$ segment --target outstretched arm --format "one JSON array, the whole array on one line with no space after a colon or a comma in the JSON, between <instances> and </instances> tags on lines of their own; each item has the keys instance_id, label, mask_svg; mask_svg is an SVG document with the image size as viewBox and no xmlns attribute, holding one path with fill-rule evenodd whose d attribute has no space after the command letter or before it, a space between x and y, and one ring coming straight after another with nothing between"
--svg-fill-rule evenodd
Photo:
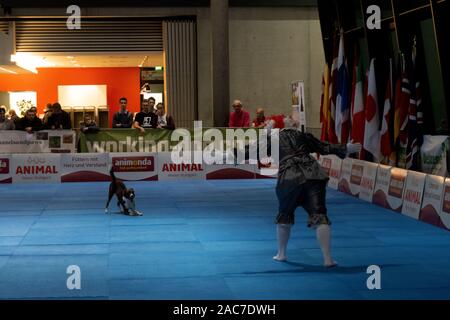
<instances>
[{"instance_id":1,"label":"outstretched arm","mask_svg":"<svg viewBox=\"0 0 450 320\"><path fill-rule=\"evenodd\" d=\"M301 136L311 152L315 152L324 155L333 154L341 158L345 158L347 154L347 146L339 144L331 144L327 142L322 141L316 138L310 133L306 133Z\"/></svg>"}]
</instances>

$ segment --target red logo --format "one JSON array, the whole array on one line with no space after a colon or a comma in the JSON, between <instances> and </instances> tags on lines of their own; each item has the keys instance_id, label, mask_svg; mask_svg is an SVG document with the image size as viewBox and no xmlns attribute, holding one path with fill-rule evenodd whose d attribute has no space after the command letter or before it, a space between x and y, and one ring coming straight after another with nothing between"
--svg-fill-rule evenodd
<instances>
[{"instance_id":1,"label":"red logo","mask_svg":"<svg viewBox=\"0 0 450 320\"><path fill-rule=\"evenodd\" d=\"M154 171L154 159L153 155L148 157L112 157L112 164L114 172L145 172Z\"/></svg>"},{"instance_id":2,"label":"red logo","mask_svg":"<svg viewBox=\"0 0 450 320\"><path fill-rule=\"evenodd\" d=\"M402 198L403 188L404 188L405 176L401 174L393 173L392 171L391 176L391 178L388 193L390 195L397 198Z\"/></svg>"},{"instance_id":3,"label":"red logo","mask_svg":"<svg viewBox=\"0 0 450 320\"><path fill-rule=\"evenodd\" d=\"M351 183L356 185L360 185L363 173L363 166L354 164L352 167L350 181Z\"/></svg>"},{"instance_id":4,"label":"red logo","mask_svg":"<svg viewBox=\"0 0 450 320\"><path fill-rule=\"evenodd\" d=\"M9 174L9 159L1 158L0 159L0 174Z\"/></svg>"}]
</instances>

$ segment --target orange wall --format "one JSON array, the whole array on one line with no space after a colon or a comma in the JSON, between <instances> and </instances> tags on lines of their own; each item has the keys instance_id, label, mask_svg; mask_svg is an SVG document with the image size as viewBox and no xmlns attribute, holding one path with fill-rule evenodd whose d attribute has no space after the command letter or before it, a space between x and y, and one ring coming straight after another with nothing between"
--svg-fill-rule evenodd
<instances>
[{"instance_id":1,"label":"orange wall","mask_svg":"<svg viewBox=\"0 0 450 320\"><path fill-rule=\"evenodd\" d=\"M36 91L38 112L42 113L47 103L53 103L58 101L58 85L107 85L107 101L110 112L110 125L113 113L119 110L119 99L123 96L127 97L128 101L128 109L132 112L138 112L140 108L140 77L139 68L44 68L38 69L38 74L21 74L17 75L3 74L0 75L0 91Z\"/></svg>"}]
</instances>

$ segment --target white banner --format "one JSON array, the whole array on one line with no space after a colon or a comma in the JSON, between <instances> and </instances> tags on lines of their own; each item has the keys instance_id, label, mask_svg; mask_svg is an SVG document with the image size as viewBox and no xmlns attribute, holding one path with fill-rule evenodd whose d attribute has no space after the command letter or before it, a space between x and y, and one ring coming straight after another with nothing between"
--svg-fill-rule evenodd
<instances>
[{"instance_id":1,"label":"white banner","mask_svg":"<svg viewBox=\"0 0 450 320\"><path fill-rule=\"evenodd\" d=\"M40 131L30 134L24 131L2 131L0 135L0 153L9 153L13 154L22 153L76 153L76 136L74 131L70 130L46 130L44 131Z\"/></svg>"},{"instance_id":2,"label":"white banner","mask_svg":"<svg viewBox=\"0 0 450 320\"><path fill-rule=\"evenodd\" d=\"M401 212L404 196L404 192L408 171L404 169L396 168L392 168L390 173L390 177L388 190L387 201L389 208L395 211Z\"/></svg>"},{"instance_id":3,"label":"white banner","mask_svg":"<svg viewBox=\"0 0 450 320\"><path fill-rule=\"evenodd\" d=\"M330 179L328 182L328 187L337 190L339 184L339 180L341 173L342 160L336 156L334 155L327 155L323 156L320 156L321 161L320 162L321 165L329 177Z\"/></svg>"},{"instance_id":4,"label":"white banner","mask_svg":"<svg viewBox=\"0 0 450 320\"><path fill-rule=\"evenodd\" d=\"M11 168L12 163L11 158L11 156L6 154L4 155L0 154L0 183L11 183L12 181Z\"/></svg>"},{"instance_id":5,"label":"white banner","mask_svg":"<svg viewBox=\"0 0 450 320\"><path fill-rule=\"evenodd\" d=\"M443 227L440 216L441 215L444 184L445 178L440 176L432 175L427 175L425 180L424 193L419 218L420 220L434 225Z\"/></svg>"},{"instance_id":6,"label":"white banner","mask_svg":"<svg viewBox=\"0 0 450 320\"><path fill-rule=\"evenodd\" d=\"M157 162L158 154L156 153L109 153L109 157L110 163L117 178L126 181L154 181L158 180L158 160ZM108 174L109 176L109 169Z\"/></svg>"},{"instance_id":7,"label":"white banner","mask_svg":"<svg viewBox=\"0 0 450 320\"><path fill-rule=\"evenodd\" d=\"M437 175L446 177L448 176L447 169L447 160L448 140L448 136L438 136L424 135L424 140L422 145L420 149L421 155L421 161L422 171L425 173Z\"/></svg>"},{"instance_id":8,"label":"white banner","mask_svg":"<svg viewBox=\"0 0 450 320\"><path fill-rule=\"evenodd\" d=\"M195 163L191 160L190 163L173 163L171 157L171 152L158 152L158 180L167 181L190 180L206 180L206 171L204 163Z\"/></svg>"},{"instance_id":9,"label":"white banner","mask_svg":"<svg viewBox=\"0 0 450 320\"><path fill-rule=\"evenodd\" d=\"M380 165L378 167L375 186L372 199L372 203L379 205L386 208L390 208L387 202L387 198L390 178L392 166Z\"/></svg>"},{"instance_id":10,"label":"white banner","mask_svg":"<svg viewBox=\"0 0 450 320\"><path fill-rule=\"evenodd\" d=\"M359 197L359 199L369 202L372 202L376 179L377 176L378 164L366 161L362 161L363 165L363 175L361 179Z\"/></svg>"},{"instance_id":11,"label":"white banner","mask_svg":"<svg viewBox=\"0 0 450 320\"><path fill-rule=\"evenodd\" d=\"M341 172L339 180L338 190L347 194L351 194L350 185L350 179L352 172L352 159L350 158L346 158L342 160Z\"/></svg>"},{"instance_id":12,"label":"white banner","mask_svg":"<svg viewBox=\"0 0 450 320\"><path fill-rule=\"evenodd\" d=\"M440 216L440 219L443 225L446 229L450 229L450 180L448 177L445 181L444 189L443 198L442 210L438 211Z\"/></svg>"},{"instance_id":13,"label":"white banner","mask_svg":"<svg viewBox=\"0 0 450 320\"><path fill-rule=\"evenodd\" d=\"M110 181L109 166L109 158L108 153L81 153L77 154L61 154L61 182L87 182L106 181Z\"/></svg>"},{"instance_id":14,"label":"white banner","mask_svg":"<svg viewBox=\"0 0 450 320\"><path fill-rule=\"evenodd\" d=\"M61 174L60 170L61 156L60 154L16 154L12 155L13 165L11 166L13 171L12 174L12 183L61 183Z\"/></svg>"},{"instance_id":15,"label":"white banner","mask_svg":"<svg viewBox=\"0 0 450 320\"><path fill-rule=\"evenodd\" d=\"M407 176L402 209L402 214L406 215L418 220L420 212L425 182L426 174L414 171L408 171Z\"/></svg>"}]
</instances>

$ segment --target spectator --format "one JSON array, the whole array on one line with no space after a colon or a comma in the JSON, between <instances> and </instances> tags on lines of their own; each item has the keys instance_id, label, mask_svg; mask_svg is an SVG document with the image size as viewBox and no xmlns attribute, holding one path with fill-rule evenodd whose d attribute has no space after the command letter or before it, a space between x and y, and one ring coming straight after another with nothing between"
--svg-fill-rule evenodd
<instances>
[{"instance_id":1,"label":"spectator","mask_svg":"<svg viewBox=\"0 0 450 320\"><path fill-rule=\"evenodd\" d=\"M175 129L175 125L174 120L172 116L165 113L165 109L163 103L158 103L156 106L156 113L158 117L157 126L157 128L161 128L170 130L174 130Z\"/></svg>"},{"instance_id":2,"label":"spectator","mask_svg":"<svg viewBox=\"0 0 450 320\"><path fill-rule=\"evenodd\" d=\"M232 106L234 110L235 111L230 113L229 122L229 126L230 128L237 127L250 127L250 116L248 112L244 110L241 101L237 100L235 100Z\"/></svg>"},{"instance_id":3,"label":"spectator","mask_svg":"<svg viewBox=\"0 0 450 320\"><path fill-rule=\"evenodd\" d=\"M34 131L38 131L42 129L43 128L41 119L38 118L33 110L29 109L30 110L27 110L24 117L17 120L16 125L17 130L21 130L25 131L29 133L33 133Z\"/></svg>"},{"instance_id":4,"label":"spectator","mask_svg":"<svg viewBox=\"0 0 450 320\"><path fill-rule=\"evenodd\" d=\"M57 102L52 105L52 113L48 118L47 124L47 128L54 130L55 129L71 129L71 122L70 115L66 112L62 110L61 105Z\"/></svg>"},{"instance_id":5,"label":"spectator","mask_svg":"<svg viewBox=\"0 0 450 320\"><path fill-rule=\"evenodd\" d=\"M151 97L148 100L149 106L149 110L152 112L156 111L155 105L156 101L155 98Z\"/></svg>"},{"instance_id":6,"label":"spectator","mask_svg":"<svg viewBox=\"0 0 450 320\"><path fill-rule=\"evenodd\" d=\"M13 130L15 129L15 125L14 121L11 120L6 118L6 109L2 107L0 107L0 130Z\"/></svg>"},{"instance_id":7,"label":"spectator","mask_svg":"<svg viewBox=\"0 0 450 320\"><path fill-rule=\"evenodd\" d=\"M156 128L157 126L158 116L154 113L152 112L155 99L151 98L148 100L144 100L142 102L142 111L138 113L135 117L134 122L134 128L135 128L141 131L141 133L145 133L145 128ZM151 103L150 100L153 99L153 104L150 108Z\"/></svg>"},{"instance_id":8,"label":"spectator","mask_svg":"<svg viewBox=\"0 0 450 320\"><path fill-rule=\"evenodd\" d=\"M9 119L13 121L14 122L15 122L20 118L17 115L15 110L14 109L10 109L8 113L9 115Z\"/></svg>"},{"instance_id":9,"label":"spectator","mask_svg":"<svg viewBox=\"0 0 450 320\"><path fill-rule=\"evenodd\" d=\"M123 97L119 99L120 105L120 111L116 112L113 117L113 121L112 126L114 128L131 128L133 123L132 115L127 109L127 98Z\"/></svg>"},{"instance_id":10,"label":"spectator","mask_svg":"<svg viewBox=\"0 0 450 320\"><path fill-rule=\"evenodd\" d=\"M94 119L93 120L89 114L85 114L84 119L84 121L81 121L79 125L80 127L80 131L84 133L96 133L100 130L99 129Z\"/></svg>"},{"instance_id":11,"label":"spectator","mask_svg":"<svg viewBox=\"0 0 450 320\"><path fill-rule=\"evenodd\" d=\"M266 118L264 113L264 109L262 108L258 108L256 111L256 117L253 121L252 123L252 127L257 128L264 128L267 124L268 121L270 121L270 119Z\"/></svg>"},{"instance_id":12,"label":"spectator","mask_svg":"<svg viewBox=\"0 0 450 320\"><path fill-rule=\"evenodd\" d=\"M53 108L51 103L48 103L45 110L44 111L44 116L42 120L43 121L43 125L46 129L48 126L48 119L52 113L52 110Z\"/></svg>"}]
</instances>

